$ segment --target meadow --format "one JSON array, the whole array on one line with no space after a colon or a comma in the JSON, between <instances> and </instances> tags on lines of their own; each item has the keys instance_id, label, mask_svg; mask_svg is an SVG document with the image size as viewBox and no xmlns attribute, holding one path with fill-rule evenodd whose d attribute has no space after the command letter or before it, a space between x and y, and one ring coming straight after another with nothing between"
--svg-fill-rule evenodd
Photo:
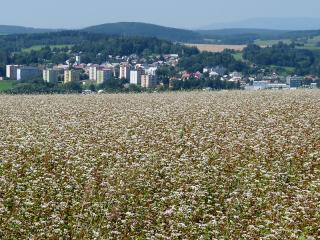
<instances>
[{"instance_id":1,"label":"meadow","mask_svg":"<svg viewBox=\"0 0 320 240\"><path fill-rule=\"evenodd\" d=\"M14 96L0 95L0 239L253 239L320 239L320 90L298 90L294 91L276 91L246 92L240 91L168 93L158 94L68 95L44 95Z\"/></svg>"},{"instance_id":2,"label":"meadow","mask_svg":"<svg viewBox=\"0 0 320 240\"><path fill-rule=\"evenodd\" d=\"M0 83L0 92L2 92L13 88L13 87L16 83L16 81L8 80L1 80Z\"/></svg>"},{"instance_id":3,"label":"meadow","mask_svg":"<svg viewBox=\"0 0 320 240\"><path fill-rule=\"evenodd\" d=\"M45 45L34 45L34 46L27 48L22 49L21 51L23 52L30 53L32 51L39 51L43 48L47 46ZM52 49L57 48L57 49L70 48L74 45L70 44L61 44L59 45L50 45L51 50Z\"/></svg>"}]
</instances>

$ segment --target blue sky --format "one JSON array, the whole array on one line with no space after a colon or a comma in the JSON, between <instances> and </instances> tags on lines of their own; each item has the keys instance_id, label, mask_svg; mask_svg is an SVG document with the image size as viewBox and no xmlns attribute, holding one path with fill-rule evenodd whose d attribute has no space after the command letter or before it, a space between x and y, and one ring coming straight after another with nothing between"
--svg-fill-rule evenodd
<instances>
[{"instance_id":1,"label":"blue sky","mask_svg":"<svg viewBox=\"0 0 320 240\"><path fill-rule=\"evenodd\" d=\"M71 0L21 0L19 1L4 1L1 3L0 24L13 25L19 25L37 27L47 27L54 28L58 27L69 28L77 28L110 22L129 21L136 21L153 23L168 26L177 27L192 28L209 25L213 23L236 21L249 18L264 17L319 17L320 0L222 0L198 0L194 1L186 0L122 0L118 1L100 0L79 0L75 1Z\"/></svg>"}]
</instances>

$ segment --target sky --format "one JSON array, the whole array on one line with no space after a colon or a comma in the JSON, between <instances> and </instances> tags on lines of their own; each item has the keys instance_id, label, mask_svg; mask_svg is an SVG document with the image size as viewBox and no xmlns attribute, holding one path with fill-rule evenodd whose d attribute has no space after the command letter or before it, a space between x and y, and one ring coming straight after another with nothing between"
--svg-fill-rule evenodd
<instances>
[{"instance_id":1,"label":"sky","mask_svg":"<svg viewBox=\"0 0 320 240\"><path fill-rule=\"evenodd\" d=\"M308 17L315 18L319 17L320 0L218 0L198 0L194 1L186 0L111 0L48 0L19 0L17 1L3 1L1 4L0 21L0 25L16 25L32 27L59 28L65 28L72 29L106 23L126 21L144 22L173 27L180 27L190 29L205 26L216 23L230 22L259 17L281 17L285 18L296 17Z\"/></svg>"}]
</instances>

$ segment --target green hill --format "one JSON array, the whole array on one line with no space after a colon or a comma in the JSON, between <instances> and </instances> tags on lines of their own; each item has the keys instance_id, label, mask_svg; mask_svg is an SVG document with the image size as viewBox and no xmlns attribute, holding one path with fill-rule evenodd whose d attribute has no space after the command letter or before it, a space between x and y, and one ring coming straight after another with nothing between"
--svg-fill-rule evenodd
<instances>
[{"instance_id":1,"label":"green hill","mask_svg":"<svg viewBox=\"0 0 320 240\"><path fill-rule=\"evenodd\" d=\"M26 34L38 33L51 32L58 31L58 29L51 29L35 28L18 26L0 25L0 35L17 34Z\"/></svg>"},{"instance_id":2,"label":"green hill","mask_svg":"<svg viewBox=\"0 0 320 240\"><path fill-rule=\"evenodd\" d=\"M152 24L137 22L120 22L116 23L109 23L87 27L77 31L89 34L93 33L112 36L139 37L155 37L162 40L167 40L175 42L194 43L232 44L245 44L257 42L270 43L282 41L287 42L296 42L310 45L309 42L313 39L317 40L316 45L319 46L318 36L320 36L320 30L293 31L281 30L260 29L238 28L211 30L188 30L168 27ZM17 26L0 25L0 35L25 34L33 34L59 32L64 30L58 29L53 29L37 28ZM36 45L41 45L41 42Z\"/></svg>"},{"instance_id":3,"label":"green hill","mask_svg":"<svg viewBox=\"0 0 320 240\"><path fill-rule=\"evenodd\" d=\"M181 29L160 26L158 25L144 23L134 22L120 22L118 23L109 23L85 28L82 30L89 32L106 34L111 35L132 36L155 37L162 39L173 41L182 42L202 42L203 37L200 34L193 31Z\"/></svg>"}]
</instances>

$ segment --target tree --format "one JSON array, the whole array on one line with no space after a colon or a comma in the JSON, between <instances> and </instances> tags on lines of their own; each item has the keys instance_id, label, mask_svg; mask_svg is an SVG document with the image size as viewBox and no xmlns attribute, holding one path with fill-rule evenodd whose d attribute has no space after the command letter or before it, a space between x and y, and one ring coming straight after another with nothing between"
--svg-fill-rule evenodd
<instances>
[{"instance_id":1,"label":"tree","mask_svg":"<svg viewBox=\"0 0 320 240\"><path fill-rule=\"evenodd\" d=\"M63 86L64 90L66 90L68 92L75 92L79 93L82 92L82 88L80 83L75 81L70 82L66 83Z\"/></svg>"},{"instance_id":2,"label":"tree","mask_svg":"<svg viewBox=\"0 0 320 240\"><path fill-rule=\"evenodd\" d=\"M96 86L94 84L90 84L89 89L90 90L94 92L96 91Z\"/></svg>"}]
</instances>

